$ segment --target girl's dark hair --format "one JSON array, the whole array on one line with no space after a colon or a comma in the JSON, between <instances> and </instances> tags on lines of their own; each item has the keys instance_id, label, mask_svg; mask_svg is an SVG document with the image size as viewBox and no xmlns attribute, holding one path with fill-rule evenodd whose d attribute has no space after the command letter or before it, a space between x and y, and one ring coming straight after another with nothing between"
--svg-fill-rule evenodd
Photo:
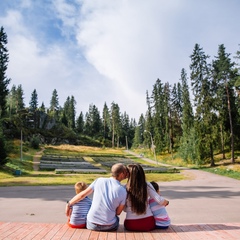
<instances>
[{"instance_id":1,"label":"girl's dark hair","mask_svg":"<svg viewBox=\"0 0 240 240\"><path fill-rule=\"evenodd\" d=\"M137 214L142 214L146 213L147 204L148 196L147 189L147 185L144 171L140 164L131 164L129 166L128 164L129 174L129 178L126 186L128 194L128 200L130 201L131 205L131 210Z\"/></svg>"},{"instance_id":2,"label":"girl's dark hair","mask_svg":"<svg viewBox=\"0 0 240 240\"><path fill-rule=\"evenodd\" d=\"M150 182L152 186L153 186L156 191L160 190L159 189L159 185L155 182L153 181L151 182Z\"/></svg>"}]
</instances>

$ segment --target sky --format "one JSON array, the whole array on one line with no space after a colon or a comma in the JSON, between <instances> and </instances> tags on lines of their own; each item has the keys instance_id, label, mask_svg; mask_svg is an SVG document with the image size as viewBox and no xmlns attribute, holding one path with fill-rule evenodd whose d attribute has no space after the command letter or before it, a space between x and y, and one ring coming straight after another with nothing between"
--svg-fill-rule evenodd
<instances>
[{"instance_id":1,"label":"sky","mask_svg":"<svg viewBox=\"0 0 240 240\"><path fill-rule=\"evenodd\" d=\"M146 90L151 95L155 83L158 78L164 83L168 82L172 85L179 82L181 70L185 68L189 76L190 56L196 43L200 44L204 52L213 59L217 56L218 46L223 43L227 51L233 57L239 49L240 39L240 0L162 0L61 0L0 0L0 26L3 26L8 38L9 64L8 62L7 77L11 79L9 87L22 85L25 105L29 107L32 91L37 90L39 107L44 103L45 107L49 108L53 90L57 90L60 105L63 106L68 96L74 96L76 103L76 117L82 111L84 115L89 109L90 104L94 104L101 114L105 102L110 109L112 102L119 104L121 114L125 112L132 118L138 121L141 114L145 114L147 109L146 100Z\"/></svg>"}]
</instances>

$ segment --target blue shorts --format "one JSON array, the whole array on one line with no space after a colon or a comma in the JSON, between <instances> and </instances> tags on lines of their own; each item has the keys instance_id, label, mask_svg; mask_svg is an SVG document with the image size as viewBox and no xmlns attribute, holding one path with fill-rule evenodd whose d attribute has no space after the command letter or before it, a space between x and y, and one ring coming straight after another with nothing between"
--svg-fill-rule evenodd
<instances>
[{"instance_id":1,"label":"blue shorts","mask_svg":"<svg viewBox=\"0 0 240 240\"><path fill-rule=\"evenodd\" d=\"M114 231L118 229L119 223L119 218L117 215L117 219L115 223L110 225L101 225L90 222L89 223L88 219L86 225L87 229L97 231Z\"/></svg>"}]
</instances>

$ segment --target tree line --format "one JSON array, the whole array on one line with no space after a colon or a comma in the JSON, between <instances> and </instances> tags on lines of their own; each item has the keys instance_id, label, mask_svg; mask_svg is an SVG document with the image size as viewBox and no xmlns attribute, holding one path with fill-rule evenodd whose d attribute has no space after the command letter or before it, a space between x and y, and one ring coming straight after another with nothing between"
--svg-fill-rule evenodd
<instances>
[{"instance_id":1,"label":"tree line","mask_svg":"<svg viewBox=\"0 0 240 240\"><path fill-rule=\"evenodd\" d=\"M154 138L154 146L150 146L155 149L157 153L167 152L171 153L175 150L184 161L197 164L210 163L212 167L215 165L214 154L218 153L222 154L222 159L226 159L225 150L231 151L231 162L235 163L235 151L240 149L240 88L239 65L230 58L230 54L226 52L224 44L219 45L217 54L212 61L199 44L195 44L193 51L190 57L191 60L189 78L188 78L186 69L182 68L181 73L180 81L172 86L168 83L163 83L159 78L153 86L152 94L146 93L147 111L146 116L141 116L136 129L133 145L136 147L147 142L152 145L150 137ZM235 57L236 61L240 59L240 52L238 50ZM191 83L189 88L188 81Z\"/></svg>"},{"instance_id":2,"label":"tree line","mask_svg":"<svg viewBox=\"0 0 240 240\"><path fill-rule=\"evenodd\" d=\"M24 101L24 92L21 85L13 86L9 91L8 86L11 79L7 78L6 73L8 62L7 36L2 26L0 32L0 117L1 121L0 134L1 163L5 163L7 155L5 138L18 137L21 129L25 130L25 135L29 136L39 134L48 138L54 138L71 139L74 144L78 143L79 136L84 135L101 142L102 146L137 148L148 146L158 154L166 152L179 155L184 161L192 163L201 164L208 162L214 166L214 153L221 153L224 160L226 158L225 151L230 149L232 163L235 161L234 152L239 149L240 103L240 90L239 65L231 59L223 44L219 45L217 56L210 61L210 57L202 49L199 44L195 44L191 57L190 73L188 78L186 69L182 69L179 81L172 85L157 79L153 86L152 92L146 91L147 112L141 115L138 122L130 118L126 112L121 113L119 104L112 102L110 108L105 102L101 113L95 104L90 104L88 112L83 115L83 111L76 117L76 102L74 96L68 96L63 106L59 105L57 89L53 90L48 109L43 103L39 106L37 90L33 90L30 101L27 108ZM240 60L240 52L236 51L235 59Z\"/></svg>"}]
</instances>

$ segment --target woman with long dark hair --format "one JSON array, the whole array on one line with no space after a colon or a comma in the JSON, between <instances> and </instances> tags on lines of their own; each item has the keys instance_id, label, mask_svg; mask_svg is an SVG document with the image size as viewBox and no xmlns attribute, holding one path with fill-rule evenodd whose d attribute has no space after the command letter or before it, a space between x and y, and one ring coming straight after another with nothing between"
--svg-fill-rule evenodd
<instances>
[{"instance_id":1,"label":"woman with long dark hair","mask_svg":"<svg viewBox=\"0 0 240 240\"><path fill-rule=\"evenodd\" d=\"M153 198L157 202L161 205L167 206L170 202L159 195L158 195L153 187L150 183L146 181L144 170L140 164L128 164L129 176L128 181L126 185L127 193L127 198L125 210L126 214L126 218L124 222L125 228L130 231L150 231L155 229L155 220L149 206L149 197Z\"/></svg>"}]
</instances>

